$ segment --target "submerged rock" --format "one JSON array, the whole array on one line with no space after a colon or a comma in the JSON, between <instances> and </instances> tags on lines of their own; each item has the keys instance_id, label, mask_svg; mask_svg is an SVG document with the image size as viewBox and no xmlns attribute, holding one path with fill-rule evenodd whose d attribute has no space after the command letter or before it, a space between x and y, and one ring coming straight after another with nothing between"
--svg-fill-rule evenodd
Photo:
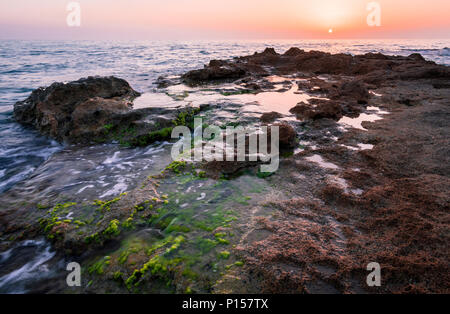
<instances>
[{"instance_id":1,"label":"submerged rock","mask_svg":"<svg viewBox=\"0 0 450 314\"><path fill-rule=\"evenodd\" d=\"M261 122L265 123L269 123L274 121L282 117L282 116L280 113L272 111L272 112L263 113L260 118Z\"/></svg>"},{"instance_id":2,"label":"submerged rock","mask_svg":"<svg viewBox=\"0 0 450 314\"><path fill-rule=\"evenodd\" d=\"M49 136L61 142L87 144L93 142L100 142L117 141L129 145L144 145L170 136L171 128L176 125L185 124L198 108L154 108L133 109L133 100L141 94L133 90L125 80L110 76L112 77L90 77L67 83L54 83L49 87L35 89L26 100L18 102L14 105L14 117L20 123L33 126L42 134Z\"/></svg>"}]
</instances>

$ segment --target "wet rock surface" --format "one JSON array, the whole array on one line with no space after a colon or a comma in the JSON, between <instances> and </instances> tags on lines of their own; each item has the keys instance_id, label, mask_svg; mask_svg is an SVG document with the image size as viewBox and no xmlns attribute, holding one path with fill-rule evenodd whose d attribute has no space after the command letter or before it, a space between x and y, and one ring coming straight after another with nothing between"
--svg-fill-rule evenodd
<instances>
[{"instance_id":1,"label":"wet rock surface","mask_svg":"<svg viewBox=\"0 0 450 314\"><path fill-rule=\"evenodd\" d=\"M327 100L319 99L311 99L308 104L303 102L298 104L294 107L289 110L296 115L297 119L302 120L307 119L316 120L326 118L338 120L343 116L342 107L336 102Z\"/></svg>"},{"instance_id":2,"label":"wet rock surface","mask_svg":"<svg viewBox=\"0 0 450 314\"><path fill-rule=\"evenodd\" d=\"M354 56L347 54L333 54L317 51L306 52L297 48L292 48L283 54L279 54L272 48L267 48L264 52L248 56L238 57L231 61L224 60L220 61L213 61L203 69L189 72L183 76L190 81L199 83L219 79L235 79L245 76L262 76L270 74L285 75L301 72L306 75L318 75L323 74L361 77L364 82L382 83L383 81L399 79L404 80L426 78L449 78L450 73L447 66L436 65L434 62L428 61L414 53L408 57L394 56L388 56L378 53L372 53Z\"/></svg>"},{"instance_id":3,"label":"wet rock surface","mask_svg":"<svg viewBox=\"0 0 450 314\"><path fill-rule=\"evenodd\" d=\"M168 134L171 127L180 123L187 123L186 118L190 116L200 108L169 108L159 107L137 109L133 109L133 100L141 95L133 89L125 80L114 77L90 77L67 83L55 83L48 87L35 90L26 100L16 103L14 107L14 117L20 123L33 126L42 134L47 135L61 142L83 144L111 142L116 141L129 145L146 145L154 141L169 138Z\"/></svg>"},{"instance_id":4,"label":"wet rock surface","mask_svg":"<svg viewBox=\"0 0 450 314\"><path fill-rule=\"evenodd\" d=\"M283 161L277 174L268 179L282 191L290 191L285 200L275 197L262 205L276 210L273 216L254 217L252 233L242 239L237 251L245 257L247 273L241 273L238 280L235 275L223 279L217 289L229 290L230 285L242 290L241 280L249 282L256 274L262 278L258 285L259 291L278 293L350 292L355 293L384 292L411 293L448 292L450 279L448 274L448 210L449 172L444 165L448 164L448 140L449 90L445 88L450 80L448 67L437 65L416 54L406 57L393 57L380 54L367 54L362 56L334 55L318 52L306 52L294 48L282 55L270 50L230 61L246 69L246 75L257 81L269 67L270 74L289 75L304 77L327 74L327 78L311 78L298 83L299 88L328 99L310 99L293 107L290 111L312 128L300 136L302 148L295 156ZM366 265L374 261L380 263L385 280L383 286L369 288L365 282L367 274ZM362 122L363 130L338 128L329 119L339 121L344 116L353 117L343 121L365 117L373 123ZM367 109L379 106L389 113L379 120L365 113ZM267 119L274 117L275 113L267 113L260 118ZM368 89L377 90L372 95Z\"/></svg>"}]
</instances>

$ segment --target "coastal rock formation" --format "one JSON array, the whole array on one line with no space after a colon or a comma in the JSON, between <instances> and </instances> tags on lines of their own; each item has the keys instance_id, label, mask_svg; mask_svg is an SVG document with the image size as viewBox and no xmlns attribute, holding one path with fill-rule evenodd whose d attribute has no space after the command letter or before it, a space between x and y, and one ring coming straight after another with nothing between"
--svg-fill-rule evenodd
<instances>
[{"instance_id":1,"label":"coastal rock formation","mask_svg":"<svg viewBox=\"0 0 450 314\"><path fill-rule=\"evenodd\" d=\"M353 81L348 81L341 84L338 89L336 94L330 96L333 98L341 99L343 98L347 98L355 99L358 103L362 104L366 104L369 98L369 93L364 83L360 81L356 80L351 80Z\"/></svg>"},{"instance_id":2,"label":"coastal rock formation","mask_svg":"<svg viewBox=\"0 0 450 314\"><path fill-rule=\"evenodd\" d=\"M239 281L230 276L220 287L242 287L239 283L244 278L249 282L256 277L261 278L259 291L277 293L449 293L448 239L449 205L448 195L449 185L448 158L448 108L450 73L449 67L425 60L419 53L408 56L387 56L380 53L370 53L363 55L336 54L292 48L282 55L272 49L227 61L228 66L235 65L246 71L246 84L253 82L260 84L269 74L299 78L298 89L318 96L298 104L290 110L309 130L302 133L304 143L315 142L290 158L282 160L278 174L271 177L271 183L278 187L283 186L279 195L269 197L263 206L277 213L270 216L255 216L250 225L255 226L235 249L245 258L247 272L239 272ZM342 132L342 126L334 122L345 116L355 118L369 106L373 108L381 107L389 113L373 123L364 122L364 130L349 128ZM367 265L374 261L381 263L383 282L382 287L367 287ZM260 118L271 119L277 115L272 112ZM293 194L282 200L285 191Z\"/></svg>"},{"instance_id":3,"label":"coastal rock formation","mask_svg":"<svg viewBox=\"0 0 450 314\"><path fill-rule=\"evenodd\" d=\"M20 123L33 126L42 134L52 137L61 142L87 144L93 142L119 141L124 144L135 145L145 145L152 141L170 136L170 128L177 124L186 124L186 118L199 109L191 108L153 108L133 109L133 100L141 94L133 90L125 80L114 77L89 77L67 83L54 83L46 88L39 88L33 91L27 99L16 103L14 107L14 117Z\"/></svg>"},{"instance_id":4,"label":"coastal rock formation","mask_svg":"<svg viewBox=\"0 0 450 314\"><path fill-rule=\"evenodd\" d=\"M260 118L261 122L265 123L269 123L275 121L277 119L282 117L282 115L280 113L272 111L273 112L263 113Z\"/></svg>"},{"instance_id":5,"label":"coastal rock formation","mask_svg":"<svg viewBox=\"0 0 450 314\"><path fill-rule=\"evenodd\" d=\"M203 69L197 70L193 70L187 73L182 76L183 81L187 83L197 83L211 81L230 79L237 79L242 77L246 75L246 71L238 65L224 61L215 60L211 60L208 66Z\"/></svg>"},{"instance_id":6,"label":"coastal rock formation","mask_svg":"<svg viewBox=\"0 0 450 314\"><path fill-rule=\"evenodd\" d=\"M234 58L233 60L213 60L202 69L188 72L182 76L184 81L191 84L209 82L219 80L234 80L247 76L288 75L302 73L306 76L325 74L334 75L342 75L359 77L363 82L374 84L382 84L388 81L397 79L406 80L425 78L450 78L450 72L448 68L430 61L426 61L420 54L413 54L407 57L399 56L388 56L378 53L371 53L353 56L349 54L333 54L317 51L306 52L298 48L291 48L283 54L279 54L272 48L266 48L261 54L256 52L252 55ZM357 86L353 85L342 86L344 93Z\"/></svg>"},{"instance_id":7,"label":"coastal rock formation","mask_svg":"<svg viewBox=\"0 0 450 314\"><path fill-rule=\"evenodd\" d=\"M337 102L333 101L326 100L314 98L309 100L309 104L302 102L298 104L294 107L290 109L290 112L295 114L299 120L309 119L314 120L325 118L336 120L340 119L342 116L342 108Z\"/></svg>"},{"instance_id":8,"label":"coastal rock formation","mask_svg":"<svg viewBox=\"0 0 450 314\"><path fill-rule=\"evenodd\" d=\"M293 127L287 123L279 123L271 125L273 126L277 126L279 129L279 146L280 150L289 150L293 148L294 148L297 143L297 134ZM272 129L269 126L268 131L268 138L270 139Z\"/></svg>"},{"instance_id":9,"label":"coastal rock formation","mask_svg":"<svg viewBox=\"0 0 450 314\"><path fill-rule=\"evenodd\" d=\"M57 136L61 127L59 124L65 124L70 116L74 111L78 110L78 116L82 115L83 109L87 110L91 107L99 106L99 112L95 115L101 115L102 110L125 111L129 108L129 102L140 94L132 89L126 81L113 77L87 77L74 82L64 83L55 83L45 88L41 87L33 91L27 99L16 103L14 107L14 117L19 122L32 125L38 128L42 131L52 136Z\"/></svg>"},{"instance_id":10,"label":"coastal rock formation","mask_svg":"<svg viewBox=\"0 0 450 314\"><path fill-rule=\"evenodd\" d=\"M260 160L256 161L249 161L249 151L250 138L247 133L245 136L245 161L238 161L237 141L235 139L235 153L233 161L227 161L225 153L222 161L215 160L203 162L201 166L206 172L207 175L213 178L219 178L223 176L231 176L235 175L240 171L246 168L249 168L264 163ZM294 128L287 123L274 123L276 124L267 125L267 152L272 153L271 141L272 131L272 127L278 127L279 132L278 145L279 152L292 152L298 141L297 134Z\"/></svg>"}]
</instances>

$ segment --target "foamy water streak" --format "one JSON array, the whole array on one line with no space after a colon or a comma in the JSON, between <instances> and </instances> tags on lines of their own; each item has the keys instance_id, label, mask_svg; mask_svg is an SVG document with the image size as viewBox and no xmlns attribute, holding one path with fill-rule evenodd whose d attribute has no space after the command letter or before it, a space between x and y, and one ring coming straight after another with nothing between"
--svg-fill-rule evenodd
<instances>
[{"instance_id":1,"label":"foamy water streak","mask_svg":"<svg viewBox=\"0 0 450 314\"><path fill-rule=\"evenodd\" d=\"M6 274L0 277L0 293L23 293L27 292L27 287L39 280L52 277L56 273L55 270L48 266L48 262L55 256L55 252L51 248L50 244L44 240L27 240L17 244L16 246L0 254L0 266L7 265L11 265L11 261L13 261L17 267ZM30 258L26 259L27 255Z\"/></svg>"}]
</instances>

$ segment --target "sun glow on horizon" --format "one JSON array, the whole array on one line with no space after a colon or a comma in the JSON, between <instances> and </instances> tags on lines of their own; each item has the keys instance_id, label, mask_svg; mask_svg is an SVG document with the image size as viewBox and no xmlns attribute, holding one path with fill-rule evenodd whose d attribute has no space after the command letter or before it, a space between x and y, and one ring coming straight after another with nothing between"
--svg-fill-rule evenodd
<instances>
[{"instance_id":1,"label":"sun glow on horizon","mask_svg":"<svg viewBox=\"0 0 450 314\"><path fill-rule=\"evenodd\" d=\"M311 26L332 25L336 26L348 24L354 17L358 15L358 11L357 10L358 6L352 3L356 1L345 1L323 0L324 1L310 3L305 5L306 12L305 17Z\"/></svg>"},{"instance_id":2,"label":"sun glow on horizon","mask_svg":"<svg viewBox=\"0 0 450 314\"><path fill-rule=\"evenodd\" d=\"M402 0L391 1L385 0L376 0L382 7L381 27L368 27L366 20L368 13L367 4L373 0L323 0L319 1L293 0L230 0L226 1L194 0L115 0L78 0L81 7L81 28L68 28L66 24L66 3L59 0L16 0L12 2L0 1L0 38L34 38L38 39L55 38L75 39L108 38L144 39L245 38L315 38L322 39L330 36L342 38L382 38L421 37L440 38L450 35L450 21L447 14L450 10L450 1L446 0Z\"/></svg>"}]
</instances>

